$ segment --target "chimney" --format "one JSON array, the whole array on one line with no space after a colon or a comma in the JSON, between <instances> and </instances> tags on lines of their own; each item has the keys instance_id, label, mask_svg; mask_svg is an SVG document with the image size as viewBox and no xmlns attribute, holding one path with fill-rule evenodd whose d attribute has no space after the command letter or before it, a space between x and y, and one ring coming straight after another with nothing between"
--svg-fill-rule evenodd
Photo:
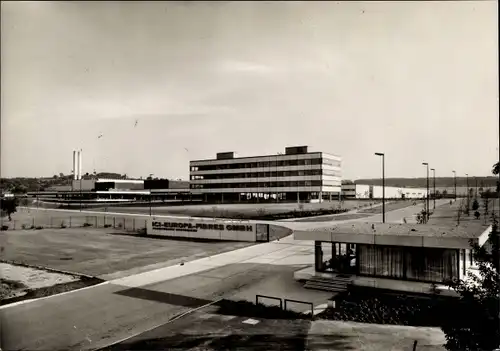
<instances>
[{"instance_id":1,"label":"chimney","mask_svg":"<svg viewBox=\"0 0 500 351\"><path fill-rule=\"evenodd\" d=\"M77 156L77 151L75 150L73 150L73 160L72 164L73 178L75 181L77 178L77 168L76 164Z\"/></svg>"},{"instance_id":2,"label":"chimney","mask_svg":"<svg viewBox=\"0 0 500 351\"><path fill-rule=\"evenodd\" d=\"M79 178L77 179L82 179L82 151L84 150L80 149L78 156L79 156L78 159L78 164Z\"/></svg>"}]
</instances>

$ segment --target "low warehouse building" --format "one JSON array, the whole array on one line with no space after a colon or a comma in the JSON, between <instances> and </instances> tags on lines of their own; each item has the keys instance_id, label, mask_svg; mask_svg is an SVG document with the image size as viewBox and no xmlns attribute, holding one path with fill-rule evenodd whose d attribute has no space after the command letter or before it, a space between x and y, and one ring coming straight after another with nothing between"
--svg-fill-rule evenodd
<instances>
[{"instance_id":1,"label":"low warehouse building","mask_svg":"<svg viewBox=\"0 0 500 351\"><path fill-rule=\"evenodd\" d=\"M306 281L305 287L317 288L332 291L342 291L347 289L350 285L416 293L431 294L436 288L443 294L455 295L455 291L450 291L445 284L448 279L464 279L469 271L478 272L471 250L470 241L482 246L487 242L491 227L478 223L453 227L423 224L415 225L405 224L359 223L349 224L345 223L332 227L318 228L308 231L294 231L294 240L313 240L315 244L315 266L295 272L295 280Z\"/></svg>"},{"instance_id":2,"label":"low warehouse building","mask_svg":"<svg viewBox=\"0 0 500 351\"><path fill-rule=\"evenodd\" d=\"M342 196L346 198L367 199L381 199L383 194L383 187L375 185L351 184L342 184ZM413 188L393 187L385 186L385 198L390 199L416 199L425 198L427 193L427 189L417 188Z\"/></svg>"}]
</instances>

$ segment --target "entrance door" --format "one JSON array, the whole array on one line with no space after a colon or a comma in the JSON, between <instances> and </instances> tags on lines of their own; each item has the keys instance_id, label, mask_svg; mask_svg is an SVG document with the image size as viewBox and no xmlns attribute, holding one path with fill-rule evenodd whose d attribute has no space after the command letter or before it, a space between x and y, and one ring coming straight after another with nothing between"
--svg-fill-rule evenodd
<instances>
[{"instance_id":1,"label":"entrance door","mask_svg":"<svg viewBox=\"0 0 500 351\"><path fill-rule=\"evenodd\" d=\"M331 271L342 274L352 274L356 273L356 244L343 243L331 242L332 248L332 253L330 261L328 265Z\"/></svg>"}]
</instances>

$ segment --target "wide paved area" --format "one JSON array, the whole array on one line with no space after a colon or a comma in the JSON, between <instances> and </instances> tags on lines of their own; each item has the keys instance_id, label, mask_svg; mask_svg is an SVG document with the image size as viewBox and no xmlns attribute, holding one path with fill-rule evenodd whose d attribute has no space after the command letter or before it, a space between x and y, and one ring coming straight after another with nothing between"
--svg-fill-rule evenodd
<instances>
[{"instance_id":1,"label":"wide paved area","mask_svg":"<svg viewBox=\"0 0 500 351\"><path fill-rule=\"evenodd\" d=\"M3 249L0 254L0 259L10 261L10 260L88 275L107 279L153 269L158 265L163 267L212 255L252 245L252 243L240 242L198 242L149 238L127 235L120 235L110 229L105 229L71 228L73 229L53 229L4 231L0 233L0 242Z\"/></svg>"},{"instance_id":2,"label":"wide paved area","mask_svg":"<svg viewBox=\"0 0 500 351\"><path fill-rule=\"evenodd\" d=\"M403 326L379 325L333 321L322 321L251 318L242 314L234 315L217 314L217 308L211 306L192 313L184 317L127 340L106 350L113 351L136 350L243 350L360 350L365 351L412 350L414 341L417 340L417 350L436 351L444 351L444 336L438 328L419 328Z\"/></svg>"}]
</instances>

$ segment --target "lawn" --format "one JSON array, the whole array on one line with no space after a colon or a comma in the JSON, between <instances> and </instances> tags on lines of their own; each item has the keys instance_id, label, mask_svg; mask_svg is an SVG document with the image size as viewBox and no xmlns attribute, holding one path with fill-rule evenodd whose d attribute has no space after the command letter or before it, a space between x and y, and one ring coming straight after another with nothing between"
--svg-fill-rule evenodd
<instances>
[{"instance_id":1,"label":"lawn","mask_svg":"<svg viewBox=\"0 0 500 351\"><path fill-rule=\"evenodd\" d=\"M346 200L341 202L336 201L319 203L257 203L205 205L173 206L156 206L151 208L153 215L174 215L198 217L208 217L250 219L265 219L270 220L297 217L312 216L330 214L342 211L362 208L375 205L378 202L374 200ZM121 207L99 208L94 210L99 211L103 211L123 213L133 213L144 214L149 213L150 209L146 206L133 206L129 207Z\"/></svg>"}]
</instances>

